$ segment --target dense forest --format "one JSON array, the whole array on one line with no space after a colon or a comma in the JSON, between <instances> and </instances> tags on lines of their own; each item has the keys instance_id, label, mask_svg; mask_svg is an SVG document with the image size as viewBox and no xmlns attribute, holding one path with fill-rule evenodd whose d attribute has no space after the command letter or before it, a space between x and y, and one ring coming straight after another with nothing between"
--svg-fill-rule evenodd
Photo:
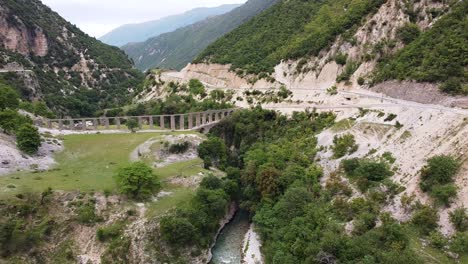
<instances>
[{"instance_id":1,"label":"dense forest","mask_svg":"<svg viewBox=\"0 0 468 264\"><path fill-rule=\"evenodd\" d=\"M431 248L445 248L462 255L468 254L468 236L464 224L458 225L458 231L449 243L436 229L438 218L436 208L418 203L412 205L413 217L409 223L403 225L381 210L393 197L404 189L389 179L393 173L390 168L393 159L387 154L378 159L352 159L343 161L338 175L331 175L324 186L319 183L324 176L321 168L316 164L315 155L318 150L315 134L334 124L335 116L331 113L302 112L293 114L290 119L276 112L258 108L237 112L212 130L211 137L199 147L199 153L207 166L216 166L226 171L228 180L234 180L240 188L237 196L242 207L250 212L264 242L262 249L266 263L421 263L425 263L423 256L417 252L410 241L414 236L426 238ZM423 172L429 185L436 186L441 178L452 177L459 167L452 157L434 157ZM450 216L454 224L467 222L466 211L459 210L458 216ZM354 185L362 195L352 195ZM350 185L342 181L340 177L349 178ZM353 222L351 229L345 227L348 222Z\"/></svg>"},{"instance_id":2,"label":"dense forest","mask_svg":"<svg viewBox=\"0 0 468 264\"><path fill-rule=\"evenodd\" d=\"M468 3L465 1L460 1L452 7L452 11L441 18L428 31L421 34L416 30L411 33L408 29L405 39L409 40L406 46L395 54L384 59L379 63L374 80L378 82L391 79L408 80L414 80L422 82L438 82L442 83L441 88L444 92L455 94L468 94L467 79L466 68L468 64L468 59L466 55L468 52L468 18L466 14L468 13Z\"/></svg>"},{"instance_id":3,"label":"dense forest","mask_svg":"<svg viewBox=\"0 0 468 264\"><path fill-rule=\"evenodd\" d=\"M264 12L212 44L196 58L194 62L208 62L226 64L232 64L232 70L248 74L271 73L273 69L282 59L297 58L305 56L316 55L330 44L337 36L361 22L363 17L372 12L376 11L379 6L385 2L384 0L365 0L313 1L292 0L288 1L281 1Z\"/></svg>"}]
</instances>

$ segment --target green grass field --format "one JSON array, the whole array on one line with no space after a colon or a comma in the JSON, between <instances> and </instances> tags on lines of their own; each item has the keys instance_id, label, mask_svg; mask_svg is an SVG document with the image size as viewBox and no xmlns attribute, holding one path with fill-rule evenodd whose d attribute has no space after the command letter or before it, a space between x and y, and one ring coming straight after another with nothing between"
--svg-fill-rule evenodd
<instances>
[{"instance_id":1,"label":"green grass field","mask_svg":"<svg viewBox=\"0 0 468 264\"><path fill-rule=\"evenodd\" d=\"M141 144L152 138L156 138L171 134L182 134L180 133L137 133L135 134L108 134L74 135L65 136L63 141L65 148L61 153L56 154L57 165L49 171L36 173L28 172L20 172L0 177L0 199L8 199L19 193L30 192L41 192L50 186L54 190L72 191L77 190L85 192L108 190L112 192L117 191L113 177L120 167L130 163L130 153ZM172 192L170 196L164 197L156 202L149 204L151 214L160 213L190 198L193 193L191 189L169 183L170 177L181 176L188 177L207 171L203 169L203 162L199 159L171 164L162 168L154 168L155 173L161 178L163 191Z\"/></svg>"}]
</instances>

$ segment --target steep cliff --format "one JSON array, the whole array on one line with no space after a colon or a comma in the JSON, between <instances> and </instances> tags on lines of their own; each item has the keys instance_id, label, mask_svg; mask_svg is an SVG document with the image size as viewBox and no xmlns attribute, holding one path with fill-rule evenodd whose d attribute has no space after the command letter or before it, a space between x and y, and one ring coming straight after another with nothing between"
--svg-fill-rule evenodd
<instances>
[{"instance_id":1,"label":"steep cliff","mask_svg":"<svg viewBox=\"0 0 468 264\"><path fill-rule=\"evenodd\" d=\"M26 99L40 99L46 101L49 107L59 113L68 114L75 116L86 115L91 115L99 109L120 105L129 101L141 80L141 76L136 70L132 69L132 63L123 52L117 48L108 46L87 35L61 17L39 1L14 0L0 0L0 80L18 88ZM37 83L38 87L31 86L31 83Z\"/></svg>"}]
</instances>

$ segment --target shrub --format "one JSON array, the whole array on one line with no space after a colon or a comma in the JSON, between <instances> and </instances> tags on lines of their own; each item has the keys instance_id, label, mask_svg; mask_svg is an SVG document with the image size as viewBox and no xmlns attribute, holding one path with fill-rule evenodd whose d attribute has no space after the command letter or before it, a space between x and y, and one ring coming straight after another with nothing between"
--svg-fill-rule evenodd
<instances>
[{"instance_id":1,"label":"shrub","mask_svg":"<svg viewBox=\"0 0 468 264\"><path fill-rule=\"evenodd\" d=\"M80 206L77 211L78 217L78 221L83 224L92 224L98 221L99 219L95 212L95 208L94 204L90 203L87 203Z\"/></svg>"},{"instance_id":2,"label":"shrub","mask_svg":"<svg viewBox=\"0 0 468 264\"><path fill-rule=\"evenodd\" d=\"M359 77L357 81L358 84L362 86L363 85L365 84L365 79L363 77Z\"/></svg>"},{"instance_id":3,"label":"shrub","mask_svg":"<svg viewBox=\"0 0 468 264\"><path fill-rule=\"evenodd\" d=\"M342 161L341 166L344 170L347 176L353 179L357 180L358 187L362 191L366 191L370 185L374 182L381 182L385 179L393 175L393 173L385 162L377 162L372 160L362 159L351 159Z\"/></svg>"},{"instance_id":4,"label":"shrub","mask_svg":"<svg viewBox=\"0 0 468 264\"><path fill-rule=\"evenodd\" d=\"M115 178L119 189L121 192L135 199L145 199L147 198L160 189L160 183L158 177L153 172L152 168L142 162L136 162L128 166L121 168Z\"/></svg>"},{"instance_id":5,"label":"shrub","mask_svg":"<svg viewBox=\"0 0 468 264\"><path fill-rule=\"evenodd\" d=\"M439 218L437 212L438 211L433 208L428 206L421 206L414 214L411 221L415 226L418 229L424 234L428 234L432 231L438 228L438 222Z\"/></svg>"},{"instance_id":6,"label":"shrub","mask_svg":"<svg viewBox=\"0 0 468 264\"><path fill-rule=\"evenodd\" d=\"M186 141L182 143L178 143L172 144L170 145L168 151L173 154L179 154L184 153L189 149L190 145L190 143Z\"/></svg>"},{"instance_id":7,"label":"shrub","mask_svg":"<svg viewBox=\"0 0 468 264\"><path fill-rule=\"evenodd\" d=\"M454 95L459 94L467 94L468 92L468 90L464 89L461 81L457 78L450 78L444 82L440 85L440 90L446 93Z\"/></svg>"},{"instance_id":8,"label":"shrub","mask_svg":"<svg viewBox=\"0 0 468 264\"><path fill-rule=\"evenodd\" d=\"M0 84L0 110L10 109L14 110L18 109L19 105L19 96L17 92L12 88L9 86L7 86Z\"/></svg>"},{"instance_id":9,"label":"shrub","mask_svg":"<svg viewBox=\"0 0 468 264\"><path fill-rule=\"evenodd\" d=\"M116 223L108 226L102 227L101 227L96 231L96 235L99 241L104 242L108 240L116 238L120 236L124 227L124 223Z\"/></svg>"},{"instance_id":10,"label":"shrub","mask_svg":"<svg viewBox=\"0 0 468 264\"><path fill-rule=\"evenodd\" d=\"M390 113L384 120L384 122L390 122L394 120L397 116L396 114Z\"/></svg>"},{"instance_id":11,"label":"shrub","mask_svg":"<svg viewBox=\"0 0 468 264\"><path fill-rule=\"evenodd\" d=\"M347 54L339 53L335 56L335 62L340 65L346 65L347 60L348 56Z\"/></svg>"},{"instance_id":12,"label":"shrub","mask_svg":"<svg viewBox=\"0 0 468 264\"><path fill-rule=\"evenodd\" d=\"M468 216L466 208L463 207L455 209L453 212L450 212L450 220L453 225L457 231L463 232L467 230L468 228Z\"/></svg>"},{"instance_id":13,"label":"shrub","mask_svg":"<svg viewBox=\"0 0 468 264\"><path fill-rule=\"evenodd\" d=\"M468 232L457 232L453 237L451 242L450 249L452 251L459 254L464 254L468 253Z\"/></svg>"},{"instance_id":14,"label":"shrub","mask_svg":"<svg viewBox=\"0 0 468 264\"><path fill-rule=\"evenodd\" d=\"M454 197L456 197L457 193L457 189L455 185L453 184L446 184L444 185L436 185L432 187L430 194L438 203L448 206L451 202Z\"/></svg>"},{"instance_id":15,"label":"shrub","mask_svg":"<svg viewBox=\"0 0 468 264\"><path fill-rule=\"evenodd\" d=\"M41 144L41 139L37 128L32 125L28 124L25 124L20 127L16 135L16 139L18 147L20 150L28 154L33 154L37 152Z\"/></svg>"},{"instance_id":16,"label":"shrub","mask_svg":"<svg viewBox=\"0 0 468 264\"><path fill-rule=\"evenodd\" d=\"M344 134L346 135L339 136L335 136L333 141L334 145L332 148L333 152L333 157L336 159L343 157L348 154L351 154L358 150L358 146L355 141L354 135L350 134Z\"/></svg>"},{"instance_id":17,"label":"shrub","mask_svg":"<svg viewBox=\"0 0 468 264\"><path fill-rule=\"evenodd\" d=\"M14 110L6 109L8 110L0 111L0 127L8 134L14 134L18 131L20 127L26 124L32 124L32 120L28 117L24 116L20 114L15 110Z\"/></svg>"},{"instance_id":18,"label":"shrub","mask_svg":"<svg viewBox=\"0 0 468 264\"><path fill-rule=\"evenodd\" d=\"M428 164L422 169L421 174L421 181L420 186L423 191L428 193L438 202L446 205L450 204L451 200L456 194L456 187L452 184L454 179L452 178L457 174L460 167L460 163L453 157L444 155L439 155L441 156L436 156L428 160Z\"/></svg>"},{"instance_id":19,"label":"shrub","mask_svg":"<svg viewBox=\"0 0 468 264\"><path fill-rule=\"evenodd\" d=\"M336 86L335 85L331 87L326 90L327 94L331 95L331 96L339 94L338 93L338 91Z\"/></svg>"},{"instance_id":20,"label":"shrub","mask_svg":"<svg viewBox=\"0 0 468 264\"><path fill-rule=\"evenodd\" d=\"M432 231L434 232L430 232L429 237L430 244L434 247L440 249L444 248L448 243L448 241L446 237L439 232L437 231Z\"/></svg>"},{"instance_id":21,"label":"shrub","mask_svg":"<svg viewBox=\"0 0 468 264\"><path fill-rule=\"evenodd\" d=\"M418 38L421 33L421 31L417 25L413 23L406 23L406 24L397 30L397 36L403 43L408 44L417 38Z\"/></svg>"}]
</instances>

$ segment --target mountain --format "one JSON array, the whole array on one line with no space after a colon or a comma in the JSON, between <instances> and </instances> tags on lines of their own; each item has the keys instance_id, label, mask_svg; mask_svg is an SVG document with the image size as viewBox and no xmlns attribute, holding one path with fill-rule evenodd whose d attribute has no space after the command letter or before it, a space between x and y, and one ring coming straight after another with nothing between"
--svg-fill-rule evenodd
<instances>
[{"instance_id":1,"label":"mountain","mask_svg":"<svg viewBox=\"0 0 468 264\"><path fill-rule=\"evenodd\" d=\"M248 2L226 14L207 19L169 33L163 34L159 36L140 43L132 43L121 47L135 62L136 67L141 70L145 70L156 67L165 68L173 68L180 69L195 58L199 52L200 52L217 39L227 33L249 20L253 17L277 2L277 0L249 0Z\"/></svg>"},{"instance_id":2,"label":"mountain","mask_svg":"<svg viewBox=\"0 0 468 264\"><path fill-rule=\"evenodd\" d=\"M186 12L182 14L170 16L156 20L142 23L124 25L113 30L100 38L101 41L107 44L119 47L128 43L135 42L141 42L164 33L170 32L182 27L192 24L205 19L209 17L224 14L241 5L237 4L229 4L227 5L223 5L211 8L197 8Z\"/></svg>"},{"instance_id":3,"label":"mountain","mask_svg":"<svg viewBox=\"0 0 468 264\"><path fill-rule=\"evenodd\" d=\"M45 101L49 107L57 113L74 116L89 116L99 109L118 106L129 102L132 97L133 91L137 91L142 79L141 73L134 69L131 61L122 51L115 47L109 46L85 34L75 26L65 20L38 0L0 0L0 64L2 69L0 73L0 81L18 89L24 99Z\"/></svg>"},{"instance_id":4,"label":"mountain","mask_svg":"<svg viewBox=\"0 0 468 264\"><path fill-rule=\"evenodd\" d=\"M413 86L409 82L424 83L427 95L424 99L415 92L411 100L430 102L441 101L444 95L440 91L453 95L460 94L468 94L466 75L467 38L466 23L467 1L455 1L441 2L428 0L420 1L407 1L403 4L396 0L331 0L317 1L283 0L217 40L200 53L194 61L182 72L183 78L197 78L218 87L256 87L260 88L285 86L289 88L316 88L325 89L338 85L352 86L356 88L365 85L382 92L389 92L397 96L410 96L403 90ZM407 81L406 85L385 86L390 81Z\"/></svg>"},{"instance_id":5,"label":"mountain","mask_svg":"<svg viewBox=\"0 0 468 264\"><path fill-rule=\"evenodd\" d=\"M211 45L198 56L195 62L205 61L215 63L232 64L233 69L242 69L249 73L273 72L274 66L280 63L282 59L297 58L309 55L316 55L324 48L331 43L337 35L344 32L352 27L368 14L373 11L385 2L384 0L369 0L353 1L347 0L329 1L311 1L292 0L288 1L281 1L270 9L228 34Z\"/></svg>"}]
</instances>

